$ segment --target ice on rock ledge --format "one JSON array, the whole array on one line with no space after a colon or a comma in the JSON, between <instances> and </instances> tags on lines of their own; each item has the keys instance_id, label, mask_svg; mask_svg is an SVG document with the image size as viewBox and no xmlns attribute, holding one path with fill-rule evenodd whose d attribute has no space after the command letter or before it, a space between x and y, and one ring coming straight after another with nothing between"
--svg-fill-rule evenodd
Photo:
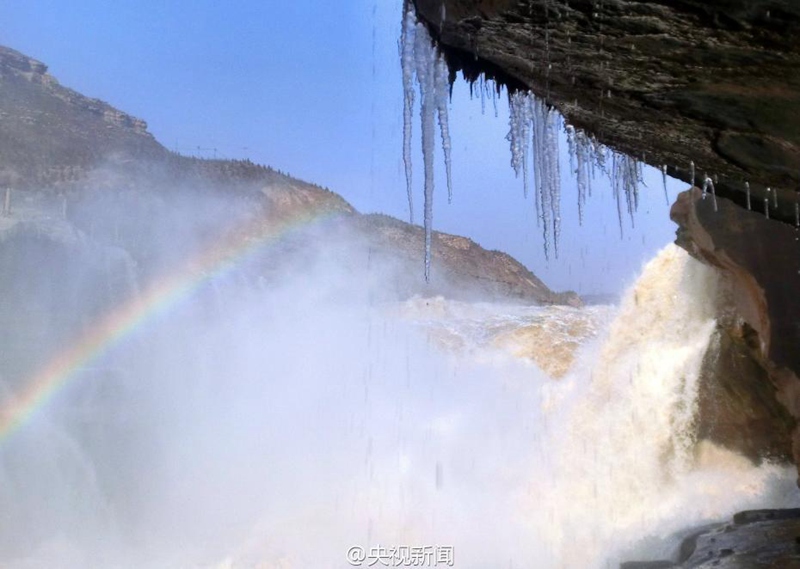
<instances>
[{"instance_id":1,"label":"ice on rock ledge","mask_svg":"<svg viewBox=\"0 0 800 569\"><path fill-rule=\"evenodd\" d=\"M506 137L510 145L511 165L518 177L522 173L524 196L530 193L529 159L532 155L533 175L533 191L537 223L542 229L545 258L558 257L561 228L561 172L559 152L559 135L562 128L566 130L570 159L570 172L576 179L579 222L584 223L586 199L591 195L591 183L597 170L608 175L617 203L620 231L622 235L624 211L628 212L632 225L639 200L639 185L643 183L641 162L632 157L609 150L584 132L571 125L564 126L561 114L528 91L517 90L509 93L509 131ZM403 151L410 220L414 222L413 186L411 156L411 140L413 115L418 93L420 112L424 178L424 203L423 207L425 278L430 281L432 246L434 178L434 159L437 118L443 151L449 202L453 195L451 176L452 165L451 152L452 147L448 117L450 77L447 65L424 25L418 22L413 9L407 9L403 19L400 48L404 95ZM488 84L481 76L479 86L483 108ZM491 92L494 103L496 89Z\"/></svg>"}]
</instances>

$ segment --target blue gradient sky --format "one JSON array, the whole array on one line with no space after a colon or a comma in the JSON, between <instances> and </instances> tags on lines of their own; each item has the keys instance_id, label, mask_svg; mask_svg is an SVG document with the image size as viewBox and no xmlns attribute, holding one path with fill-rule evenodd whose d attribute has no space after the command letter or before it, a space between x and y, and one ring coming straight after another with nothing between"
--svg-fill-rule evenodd
<instances>
[{"instance_id":1,"label":"blue gradient sky","mask_svg":"<svg viewBox=\"0 0 800 569\"><path fill-rule=\"evenodd\" d=\"M185 154L252 159L339 192L362 212L380 211L406 220L408 216L402 161L402 90L397 47L402 1L351 0L346 2L237 0L156 1L152 0L28 0L0 3L0 42L45 62L61 83L146 120L158 141ZM632 281L642 264L674 237L675 227L668 218L660 171L648 171L635 230L626 220L625 236L620 240L616 210L608 183L597 182L585 225L577 225L576 186L567 173L566 144L562 144L563 198L562 254L558 260L544 260L541 232L536 226L533 200L523 200L522 182L513 177L507 140L507 105L503 96L496 119L490 100L483 114L480 99L470 100L468 86L461 80L455 87L451 110L451 134L453 139L454 203L448 206L440 153L434 225L439 230L466 235L488 248L505 250L518 258L554 289L574 289L581 293L615 292ZM416 207L422 204L421 155L415 156ZM669 194L671 200L685 186L670 179ZM416 124L414 146L420 148Z\"/></svg>"}]
</instances>

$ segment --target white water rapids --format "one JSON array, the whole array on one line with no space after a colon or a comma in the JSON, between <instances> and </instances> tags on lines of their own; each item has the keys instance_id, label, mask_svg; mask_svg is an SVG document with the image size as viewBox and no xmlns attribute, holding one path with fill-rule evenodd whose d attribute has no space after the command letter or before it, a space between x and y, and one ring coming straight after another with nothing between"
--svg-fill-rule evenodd
<instances>
[{"instance_id":1,"label":"white water rapids","mask_svg":"<svg viewBox=\"0 0 800 569\"><path fill-rule=\"evenodd\" d=\"M714 274L671 244L649 263L619 307L548 308L470 304L430 298L380 305L353 300L335 303L307 277L270 292L224 282L220 299L209 292L141 331L71 383L49 408L0 445L0 566L13 569L67 567L346 568L349 548L452 547L455 568L613 568L621 560L669 557L677 543L674 532L755 507L785 507L797 503L793 470L773 465L751 466L745 459L691 439L699 366L713 329Z\"/></svg>"}]
</instances>

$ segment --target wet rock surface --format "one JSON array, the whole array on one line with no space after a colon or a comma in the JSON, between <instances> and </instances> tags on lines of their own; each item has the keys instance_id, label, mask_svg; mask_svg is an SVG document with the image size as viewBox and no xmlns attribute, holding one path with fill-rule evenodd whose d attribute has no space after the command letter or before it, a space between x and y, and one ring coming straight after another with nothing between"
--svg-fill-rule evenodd
<instances>
[{"instance_id":1,"label":"wet rock surface","mask_svg":"<svg viewBox=\"0 0 800 569\"><path fill-rule=\"evenodd\" d=\"M631 562L621 563L621 569L698 569L725 568L729 569L780 568L800 568L800 509L780 510L757 510L741 512L735 515L731 522L702 529L686 538L681 545L677 560Z\"/></svg>"},{"instance_id":2,"label":"wet rock surface","mask_svg":"<svg viewBox=\"0 0 800 569\"><path fill-rule=\"evenodd\" d=\"M698 438L707 440L741 454L757 464L764 460L787 462L793 461L791 437L794 421L787 411L776 399L776 388L770 379L769 374L741 336L741 330L733 323L723 319L718 326L704 359L699 386L697 421L696 426Z\"/></svg>"},{"instance_id":3,"label":"wet rock surface","mask_svg":"<svg viewBox=\"0 0 800 569\"><path fill-rule=\"evenodd\" d=\"M794 425L800 416L800 352L796 348L800 339L800 298L796 292L800 287L800 233L793 227L767 220L764 215L738 207L726 199L703 194L695 188L681 194L672 208L671 217L679 226L677 243L698 259L720 269L725 278L726 288L720 320L722 345L715 362L707 362L706 370L716 378L701 396L701 406L717 418L703 426L708 433L740 432L731 439L737 440L743 452L752 457L759 446L761 455L786 456L786 432L794 427L793 457L796 463L800 462L800 434ZM789 420L774 401L779 402L796 421Z\"/></svg>"}]
</instances>

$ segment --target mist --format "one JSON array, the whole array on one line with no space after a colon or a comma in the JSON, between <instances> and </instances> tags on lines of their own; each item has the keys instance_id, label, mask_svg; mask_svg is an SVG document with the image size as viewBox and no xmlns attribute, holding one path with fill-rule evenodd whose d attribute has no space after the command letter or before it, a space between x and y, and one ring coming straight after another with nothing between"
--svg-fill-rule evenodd
<instances>
[{"instance_id":1,"label":"mist","mask_svg":"<svg viewBox=\"0 0 800 569\"><path fill-rule=\"evenodd\" d=\"M15 317L15 342L6 337L2 383L4 413L15 413L20 394L47 364L103 328L96 354L51 374L52 394L5 433L0 450L0 547L4 567L167 567L218 566L231 559L237 566L342 565L349 547L380 541L421 546L426 538L451 545L466 528L473 538L492 528L491 519L511 506L445 498L499 475L525 454L516 442L488 461L480 456L525 414L518 398L536 396L520 382L532 366L508 361L502 367L521 383L508 393L485 381L490 369L468 365L440 351L417 325L396 316L395 274L409 267L370 254L341 220L289 222L263 204L254 188L230 196L218 188L162 187L157 185L117 192L81 190L66 197L45 194L35 211L51 211L56 220L39 218L17 206L18 223L6 231L3 244L4 318ZM242 227L283 227L242 254ZM223 264L201 261L222 242L232 252ZM108 314L132 312L120 322ZM178 293L156 292L167 286ZM105 169L95 179L109 179Z\"/></svg>"},{"instance_id":2,"label":"mist","mask_svg":"<svg viewBox=\"0 0 800 569\"><path fill-rule=\"evenodd\" d=\"M65 195L38 193L38 203L19 201L2 236L0 313L4 320L0 397L4 429L0 442L0 564L8 568L57 567L352 567L351 549L418 547L451 554L456 567L599 567L635 555L669 556L686 524L718 520L746 506L787 505L793 484L790 469L766 463L760 466L693 438L691 417L699 365L713 326L714 274L671 245L652 262L620 307L547 307L486 298L449 287L443 276L425 296L397 283L400 274L422 284L421 250L413 269L404 259L375 254L345 212L300 215L267 199L261 186L167 185L157 176L111 192L103 186L125 177L110 166L95 173L92 183ZM509 337L528 338L535 329L556 330L521 354ZM21 395L37 380L47 395L28 402ZM567 354L571 363L557 377L546 364Z\"/></svg>"}]
</instances>

